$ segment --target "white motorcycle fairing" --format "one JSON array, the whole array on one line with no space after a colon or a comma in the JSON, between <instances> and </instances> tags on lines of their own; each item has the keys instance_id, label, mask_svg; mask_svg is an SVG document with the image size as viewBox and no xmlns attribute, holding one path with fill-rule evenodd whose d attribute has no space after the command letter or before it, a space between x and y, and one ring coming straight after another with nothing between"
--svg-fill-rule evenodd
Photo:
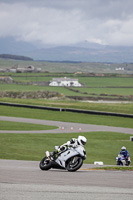
<instances>
[{"instance_id":1,"label":"white motorcycle fairing","mask_svg":"<svg viewBox=\"0 0 133 200\"><path fill-rule=\"evenodd\" d=\"M57 163L62 167L65 168L66 166L66 161L72 157L79 155L85 159L86 158L85 151L84 147L80 146L75 147L77 148L68 147L68 148L65 152L61 153L55 161Z\"/></svg>"},{"instance_id":2,"label":"white motorcycle fairing","mask_svg":"<svg viewBox=\"0 0 133 200\"><path fill-rule=\"evenodd\" d=\"M126 160L123 155L119 154L118 154L117 158L116 156L117 165L125 165L126 166L130 165L131 161L129 156L127 160Z\"/></svg>"},{"instance_id":3,"label":"white motorcycle fairing","mask_svg":"<svg viewBox=\"0 0 133 200\"><path fill-rule=\"evenodd\" d=\"M64 169L71 172L77 171L82 165L84 160L86 159L86 152L83 146L78 146L74 148L70 147L68 147L64 152L58 153L55 157L54 159L52 155L49 151L46 151L46 155L40 162L39 166L41 170L48 170L52 168L57 169Z\"/></svg>"}]
</instances>

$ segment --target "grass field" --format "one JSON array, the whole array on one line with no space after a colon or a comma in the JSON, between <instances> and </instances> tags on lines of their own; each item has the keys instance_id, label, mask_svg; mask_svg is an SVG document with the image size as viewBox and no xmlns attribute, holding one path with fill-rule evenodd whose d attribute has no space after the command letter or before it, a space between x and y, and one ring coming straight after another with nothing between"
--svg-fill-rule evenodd
<instances>
[{"instance_id":1,"label":"grass field","mask_svg":"<svg viewBox=\"0 0 133 200\"><path fill-rule=\"evenodd\" d=\"M80 96L90 96L91 94L95 95L93 94L97 95L104 94L106 97L107 93L109 95L118 95L116 96L123 95L133 95L133 88L125 88L127 89L123 88L79 88L78 90L81 92L85 93L86 91L88 94L89 95L85 94L80 94ZM79 95L78 93L77 95Z\"/></svg>"},{"instance_id":2,"label":"grass field","mask_svg":"<svg viewBox=\"0 0 133 200\"><path fill-rule=\"evenodd\" d=\"M79 82L84 83L85 83L87 87L129 87L133 86L133 78L129 78L113 77L79 77Z\"/></svg>"},{"instance_id":3,"label":"grass field","mask_svg":"<svg viewBox=\"0 0 133 200\"><path fill-rule=\"evenodd\" d=\"M88 87L122 87L133 87L133 77L99 77L85 77L75 76L73 75L74 77L72 77L78 79L79 82L85 84L87 88ZM32 81L36 81L36 82L40 81L44 81L46 82L52 80L52 78L64 77L62 76L64 75L71 78L71 77L72 75L72 74L63 74L63 75L56 73L58 74L54 74L50 73L49 76L45 74L46 75L40 74L35 73L37 74L30 73L26 74L18 74L10 73L11 77L12 75L13 80L18 81L27 82Z\"/></svg>"},{"instance_id":4,"label":"grass field","mask_svg":"<svg viewBox=\"0 0 133 200\"><path fill-rule=\"evenodd\" d=\"M133 120L132 118L116 117L110 116L96 115L84 114L69 112L64 112L54 111L44 110L34 109L22 108L6 106L0 106L0 110L1 116L7 116L20 117L38 119L48 120L61 121L68 122L83 123L88 124L105 125L109 126L122 127L133 128Z\"/></svg>"},{"instance_id":5,"label":"grass field","mask_svg":"<svg viewBox=\"0 0 133 200\"><path fill-rule=\"evenodd\" d=\"M53 92L55 91L59 93L59 94L63 94L63 97L70 96L81 96L95 98L99 97L104 100L106 100L107 97L112 98L110 99L115 100L121 97L122 97L126 100L130 100L129 99L132 94L132 99L133 97L133 88L97 88L81 88L75 89L75 91L72 91L66 88L60 87L51 87L32 85L23 85L5 84L1 84L0 87L0 91L5 91L20 92L24 91L28 92L33 91L49 91ZM77 89L78 91L77 93L76 91Z\"/></svg>"},{"instance_id":6,"label":"grass field","mask_svg":"<svg viewBox=\"0 0 133 200\"><path fill-rule=\"evenodd\" d=\"M32 85L2 84L0 84L0 91L55 91L61 94L63 94L63 96L81 96L93 98L100 98L104 99L109 96L112 99L118 99L123 97L126 100L132 100L133 92L133 78L115 77L75 77L78 78L80 83L83 83L86 87L79 88L75 88L73 87L74 90L70 90L66 88L62 87L54 87L46 86ZM19 75L19 77L17 73L13 79L16 81L26 82L35 81L48 81L52 80L52 77L48 77L41 75L40 74L40 78L38 74L36 76L35 74L31 75ZM54 76L53 74L53 77L57 77L58 73Z\"/></svg>"},{"instance_id":7,"label":"grass field","mask_svg":"<svg viewBox=\"0 0 133 200\"><path fill-rule=\"evenodd\" d=\"M126 73L130 74L128 73L132 74L133 68L132 63L114 63L110 64L106 63L84 63L78 62L80 63L68 62L55 62L37 61L24 61L20 60L4 59L0 59L0 68L10 68L17 65L20 67L25 67L29 65L32 65L36 67L42 68L43 71L56 72L56 73L60 72L64 73L65 72L69 73L76 72L82 72L105 73L119 73L119 71L116 71L115 68L122 67L126 68L125 69L122 73L126 74Z\"/></svg>"},{"instance_id":8,"label":"grass field","mask_svg":"<svg viewBox=\"0 0 133 200\"><path fill-rule=\"evenodd\" d=\"M78 79L80 83L82 83L86 85L86 87L133 87L133 77L125 78L127 77L86 77L74 76L76 77L71 77ZM38 82L39 81L50 81L55 77L63 77L63 75L69 77L73 76L72 75L72 74L53 74L51 74L51 72L49 76L45 74L46 75L40 74L27 73L29 74L24 73L26 74L21 75L15 74L15 77L13 73L12 75L14 76L12 78L16 81L20 81L25 82L34 81Z\"/></svg>"},{"instance_id":9,"label":"grass field","mask_svg":"<svg viewBox=\"0 0 133 200\"><path fill-rule=\"evenodd\" d=\"M64 134L0 134L0 139L1 143L0 148L0 158L3 159L29 160L31 160L40 161L45 155L44 153L46 150L53 151L55 145L60 145L71 139L73 137L78 137L79 133L72 133L68 134L62 133ZM112 165L116 164L116 163L115 159L119 152L121 148L121 146L125 145L130 153L131 155L131 160L133 160L133 146L131 142L129 140L129 135L118 133L112 133L94 132L92 133L82 133L87 139L88 141L85 147L87 155L87 160L86 158L85 163L94 163L94 161L103 161L105 165L106 164L110 164Z\"/></svg>"},{"instance_id":10,"label":"grass field","mask_svg":"<svg viewBox=\"0 0 133 200\"><path fill-rule=\"evenodd\" d=\"M7 121L9 122L5 121L0 121L0 130L14 130L12 131L21 130L27 130L25 131L32 130L49 130L58 128L59 127L53 126L41 125L26 123L13 122Z\"/></svg>"},{"instance_id":11,"label":"grass field","mask_svg":"<svg viewBox=\"0 0 133 200\"><path fill-rule=\"evenodd\" d=\"M133 103L113 103L106 103L88 102L84 102L68 100L58 100L34 99L24 99L0 98L0 101L3 102L17 103L22 104L33 105L44 106L51 107L68 108L80 109L93 110L98 111L113 112L120 113L133 114Z\"/></svg>"}]
</instances>

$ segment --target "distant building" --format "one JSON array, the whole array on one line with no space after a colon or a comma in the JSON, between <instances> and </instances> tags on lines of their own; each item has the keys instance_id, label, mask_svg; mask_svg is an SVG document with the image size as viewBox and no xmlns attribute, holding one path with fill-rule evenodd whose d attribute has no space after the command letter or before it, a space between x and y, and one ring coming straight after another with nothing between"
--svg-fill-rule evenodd
<instances>
[{"instance_id":1,"label":"distant building","mask_svg":"<svg viewBox=\"0 0 133 200\"><path fill-rule=\"evenodd\" d=\"M13 68L9 70L11 71L9 72L15 73L18 71L14 68Z\"/></svg>"},{"instance_id":2,"label":"distant building","mask_svg":"<svg viewBox=\"0 0 133 200\"><path fill-rule=\"evenodd\" d=\"M0 82L9 83L7 84L12 83L13 83L13 79L9 76L4 76L2 77L1 75L0 80Z\"/></svg>"},{"instance_id":3,"label":"distant building","mask_svg":"<svg viewBox=\"0 0 133 200\"><path fill-rule=\"evenodd\" d=\"M82 74L84 72L75 72L76 76L78 74Z\"/></svg>"},{"instance_id":4,"label":"distant building","mask_svg":"<svg viewBox=\"0 0 133 200\"><path fill-rule=\"evenodd\" d=\"M0 72L5 72L5 69L0 69Z\"/></svg>"},{"instance_id":5,"label":"distant building","mask_svg":"<svg viewBox=\"0 0 133 200\"><path fill-rule=\"evenodd\" d=\"M81 85L78 81L78 79L73 79L65 77L63 78L53 78L52 81L51 80L49 86L64 86L71 87L69 86L74 87L81 87Z\"/></svg>"},{"instance_id":6,"label":"distant building","mask_svg":"<svg viewBox=\"0 0 133 200\"><path fill-rule=\"evenodd\" d=\"M124 71L124 67L119 67L114 70L118 71Z\"/></svg>"},{"instance_id":7,"label":"distant building","mask_svg":"<svg viewBox=\"0 0 133 200\"><path fill-rule=\"evenodd\" d=\"M23 67L18 67L18 66L11 69L10 68L10 72L22 73L25 72L41 72L41 68L35 68L34 66L30 65L29 66Z\"/></svg>"},{"instance_id":8,"label":"distant building","mask_svg":"<svg viewBox=\"0 0 133 200\"><path fill-rule=\"evenodd\" d=\"M33 72L35 69L35 67L31 65L30 65L25 68L27 72Z\"/></svg>"}]
</instances>

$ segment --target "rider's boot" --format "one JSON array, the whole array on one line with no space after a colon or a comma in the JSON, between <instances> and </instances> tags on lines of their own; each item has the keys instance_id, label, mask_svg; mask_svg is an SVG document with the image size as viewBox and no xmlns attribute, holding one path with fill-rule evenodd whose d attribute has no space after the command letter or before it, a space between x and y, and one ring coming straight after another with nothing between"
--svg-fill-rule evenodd
<instances>
[{"instance_id":1,"label":"rider's boot","mask_svg":"<svg viewBox=\"0 0 133 200\"><path fill-rule=\"evenodd\" d=\"M55 150L51 153L51 157L54 161L56 157L56 156L58 152L59 151Z\"/></svg>"}]
</instances>

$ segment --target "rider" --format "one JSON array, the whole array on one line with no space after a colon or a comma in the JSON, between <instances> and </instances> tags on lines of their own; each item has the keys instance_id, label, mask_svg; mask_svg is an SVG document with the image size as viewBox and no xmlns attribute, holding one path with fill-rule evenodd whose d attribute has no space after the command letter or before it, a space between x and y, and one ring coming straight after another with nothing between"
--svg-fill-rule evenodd
<instances>
[{"instance_id":1,"label":"rider","mask_svg":"<svg viewBox=\"0 0 133 200\"><path fill-rule=\"evenodd\" d=\"M125 146L123 146L122 145L121 150L119 154L124 156L125 160L126 160L127 164L130 164L130 160L129 162L128 159L130 156L128 151L127 151Z\"/></svg>"},{"instance_id":2,"label":"rider","mask_svg":"<svg viewBox=\"0 0 133 200\"><path fill-rule=\"evenodd\" d=\"M68 147L72 147L75 148L80 145L83 146L86 144L87 140L84 136L78 136L77 140L76 138L73 138L69 141L68 141L64 144L60 146L54 151L53 151L51 155L54 157L59 153L61 153L65 151Z\"/></svg>"}]
</instances>

